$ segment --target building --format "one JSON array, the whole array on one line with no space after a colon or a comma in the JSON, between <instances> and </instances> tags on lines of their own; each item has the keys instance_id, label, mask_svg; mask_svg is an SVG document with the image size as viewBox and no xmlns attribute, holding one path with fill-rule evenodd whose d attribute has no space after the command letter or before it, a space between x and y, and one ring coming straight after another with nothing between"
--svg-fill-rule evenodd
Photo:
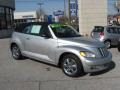
<instances>
[{"instance_id":1,"label":"building","mask_svg":"<svg viewBox=\"0 0 120 90\"><path fill-rule=\"evenodd\" d=\"M107 1L109 0L99 0L101 1L97 0L78 0L78 10L79 16L78 14L79 18L79 29L81 34L86 35L90 35L91 30L95 27L93 26L106 26L107 24Z\"/></svg>"},{"instance_id":2,"label":"building","mask_svg":"<svg viewBox=\"0 0 120 90\"><path fill-rule=\"evenodd\" d=\"M15 9L15 0L0 0L0 30L7 29L8 29L12 28L13 20L13 13Z\"/></svg>"},{"instance_id":3,"label":"building","mask_svg":"<svg viewBox=\"0 0 120 90\"><path fill-rule=\"evenodd\" d=\"M15 9L15 0L0 0L0 38L2 38L10 36L12 32L13 24L13 16L14 18L13 13Z\"/></svg>"},{"instance_id":4,"label":"building","mask_svg":"<svg viewBox=\"0 0 120 90\"><path fill-rule=\"evenodd\" d=\"M44 21L45 19L45 15L41 15L36 12L38 11L28 11L24 12L14 12L14 24L23 23L27 22L31 22Z\"/></svg>"},{"instance_id":5,"label":"building","mask_svg":"<svg viewBox=\"0 0 120 90\"><path fill-rule=\"evenodd\" d=\"M28 11L26 12L14 12L14 23L17 23L15 24L20 23L29 22L33 22L37 21L37 16L36 11Z\"/></svg>"}]
</instances>

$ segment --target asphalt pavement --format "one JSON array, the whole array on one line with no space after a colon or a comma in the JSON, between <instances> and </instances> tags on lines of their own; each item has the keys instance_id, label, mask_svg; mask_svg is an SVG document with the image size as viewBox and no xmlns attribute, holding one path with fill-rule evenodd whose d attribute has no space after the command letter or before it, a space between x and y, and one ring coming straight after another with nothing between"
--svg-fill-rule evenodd
<instances>
[{"instance_id":1,"label":"asphalt pavement","mask_svg":"<svg viewBox=\"0 0 120 90\"><path fill-rule=\"evenodd\" d=\"M113 62L111 63L111 67L107 70L100 72L90 74L86 74L82 76L76 78L72 78L65 75L60 68L56 67L52 65L47 64L33 60L29 59L23 60L14 60L11 55L9 48L9 39L0 39L0 90L120 90L120 54L117 50L116 48L109 49L113 55Z\"/></svg>"}]
</instances>

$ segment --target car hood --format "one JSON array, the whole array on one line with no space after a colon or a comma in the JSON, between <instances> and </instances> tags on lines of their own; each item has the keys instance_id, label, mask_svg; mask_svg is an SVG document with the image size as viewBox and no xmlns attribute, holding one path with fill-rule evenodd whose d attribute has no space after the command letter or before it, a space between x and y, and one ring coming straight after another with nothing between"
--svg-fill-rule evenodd
<instances>
[{"instance_id":1,"label":"car hood","mask_svg":"<svg viewBox=\"0 0 120 90\"><path fill-rule=\"evenodd\" d=\"M89 37L74 37L70 38L59 38L58 41L59 45L70 45L75 46L73 45L77 46L75 45L80 46L83 47L81 46L85 47L83 46L96 47L104 47L104 44L101 42L97 40L93 39Z\"/></svg>"}]
</instances>

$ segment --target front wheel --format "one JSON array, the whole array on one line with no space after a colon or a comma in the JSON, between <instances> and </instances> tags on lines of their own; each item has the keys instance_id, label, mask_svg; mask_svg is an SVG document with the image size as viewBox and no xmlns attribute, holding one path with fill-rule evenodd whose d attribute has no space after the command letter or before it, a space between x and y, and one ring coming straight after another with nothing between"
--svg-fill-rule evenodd
<instances>
[{"instance_id":1,"label":"front wheel","mask_svg":"<svg viewBox=\"0 0 120 90\"><path fill-rule=\"evenodd\" d=\"M83 74L83 67L81 62L80 59L76 56L72 54L67 54L69 55L65 55L62 59L62 63L61 65L63 72L68 76L73 77L80 76L78 75Z\"/></svg>"}]
</instances>

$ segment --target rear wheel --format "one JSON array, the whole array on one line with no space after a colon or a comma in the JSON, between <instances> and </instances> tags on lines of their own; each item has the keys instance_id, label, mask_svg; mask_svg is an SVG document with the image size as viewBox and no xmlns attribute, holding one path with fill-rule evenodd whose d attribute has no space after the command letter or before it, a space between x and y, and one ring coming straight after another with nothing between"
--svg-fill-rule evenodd
<instances>
[{"instance_id":1,"label":"rear wheel","mask_svg":"<svg viewBox=\"0 0 120 90\"><path fill-rule=\"evenodd\" d=\"M62 62L61 67L63 71L67 76L74 77L78 76L82 74L83 74L83 69L82 64L78 57L72 54L67 54L69 55L65 55L62 59Z\"/></svg>"},{"instance_id":2,"label":"rear wheel","mask_svg":"<svg viewBox=\"0 0 120 90\"><path fill-rule=\"evenodd\" d=\"M110 48L111 46L111 42L109 41L105 41L104 43L107 48Z\"/></svg>"},{"instance_id":3,"label":"rear wheel","mask_svg":"<svg viewBox=\"0 0 120 90\"><path fill-rule=\"evenodd\" d=\"M118 50L120 53L120 44L118 44Z\"/></svg>"},{"instance_id":4,"label":"rear wheel","mask_svg":"<svg viewBox=\"0 0 120 90\"><path fill-rule=\"evenodd\" d=\"M23 57L19 48L16 44L15 44L11 46L11 50L13 58L17 60L19 60L23 58Z\"/></svg>"}]
</instances>

